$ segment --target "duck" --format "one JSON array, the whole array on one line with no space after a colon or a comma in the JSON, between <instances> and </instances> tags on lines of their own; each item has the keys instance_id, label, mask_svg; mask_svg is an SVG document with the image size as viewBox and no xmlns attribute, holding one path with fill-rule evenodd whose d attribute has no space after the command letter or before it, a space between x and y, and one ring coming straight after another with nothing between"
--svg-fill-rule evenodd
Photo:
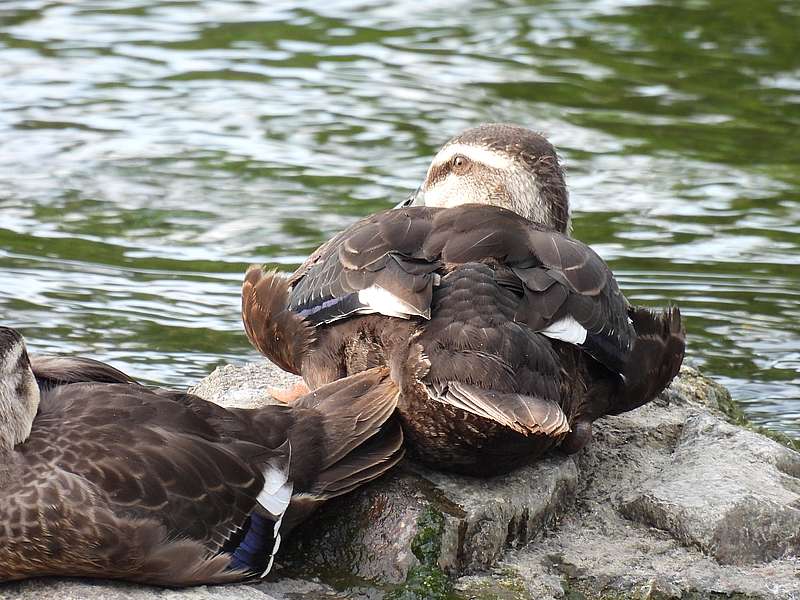
<instances>
[{"instance_id":1,"label":"duck","mask_svg":"<svg viewBox=\"0 0 800 600\"><path fill-rule=\"evenodd\" d=\"M319 388L291 405L270 405L255 409L228 409L181 391L146 387L112 366L87 358L29 356L23 336L13 328L0 326L0 582L45 576L75 576L114 579L170 587L225 583L262 577L270 571L282 537L328 499L345 494L385 473L404 456L402 430L394 417L397 398L385 389L392 386L387 367L369 370Z\"/></svg>"},{"instance_id":2,"label":"duck","mask_svg":"<svg viewBox=\"0 0 800 600\"><path fill-rule=\"evenodd\" d=\"M570 455L589 443L595 419L634 410L655 398L678 373L685 353L685 331L678 307L651 309L629 304L607 264L588 246L571 237L568 192L556 150L544 136L520 125L491 123L471 128L450 139L435 155L418 190L397 207L361 219L322 245L290 276L254 264L247 270L242 287L242 317L246 335L259 351L283 369L302 376L308 390L377 366L387 366L399 391L398 410L409 456L438 469L479 477L503 474L556 448Z\"/></svg>"}]
</instances>

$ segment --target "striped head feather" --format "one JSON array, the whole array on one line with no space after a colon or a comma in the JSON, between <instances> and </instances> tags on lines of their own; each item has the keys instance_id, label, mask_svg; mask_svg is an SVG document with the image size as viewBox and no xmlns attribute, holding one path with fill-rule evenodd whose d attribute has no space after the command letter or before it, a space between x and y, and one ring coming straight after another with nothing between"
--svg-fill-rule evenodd
<instances>
[{"instance_id":1,"label":"striped head feather","mask_svg":"<svg viewBox=\"0 0 800 600\"><path fill-rule=\"evenodd\" d=\"M570 227L568 196L564 175L554 148L544 136L519 126L503 124L485 124L465 131L448 141L435 156L419 189L404 205L419 205L447 207L471 203L487 204L500 206L562 233L567 233Z\"/></svg>"},{"instance_id":2,"label":"striped head feather","mask_svg":"<svg viewBox=\"0 0 800 600\"><path fill-rule=\"evenodd\" d=\"M0 327L0 450L10 450L29 436L33 420L38 409L39 401L39 389L33 374L23 338L17 331L6 327Z\"/></svg>"}]
</instances>

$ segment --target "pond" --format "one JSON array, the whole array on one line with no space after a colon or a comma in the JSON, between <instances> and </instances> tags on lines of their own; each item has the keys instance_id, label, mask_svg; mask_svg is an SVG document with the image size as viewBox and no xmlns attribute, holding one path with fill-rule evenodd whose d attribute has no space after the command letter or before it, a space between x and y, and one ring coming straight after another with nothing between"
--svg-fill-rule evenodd
<instances>
[{"instance_id":1,"label":"pond","mask_svg":"<svg viewBox=\"0 0 800 600\"><path fill-rule=\"evenodd\" d=\"M589 243L610 263L630 300L649 305L680 304L690 335L688 360L729 387L751 418L800 438L800 36L800 4L793 1L635 1L345 1L79 1L3 0L0 13L0 319L22 330L35 351L83 353L108 361L147 381L186 386L221 363L258 359L241 330L238 290L246 264L262 261L290 271L321 242L360 216L394 205L418 185L436 148L458 130L485 121L512 121L545 132L558 147L568 170L575 236Z\"/></svg>"}]
</instances>

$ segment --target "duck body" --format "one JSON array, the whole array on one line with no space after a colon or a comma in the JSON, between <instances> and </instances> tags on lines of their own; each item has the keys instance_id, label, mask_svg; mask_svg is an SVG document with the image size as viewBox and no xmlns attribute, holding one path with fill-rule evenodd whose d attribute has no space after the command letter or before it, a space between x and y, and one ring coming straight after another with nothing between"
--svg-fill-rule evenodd
<instances>
[{"instance_id":1,"label":"duck body","mask_svg":"<svg viewBox=\"0 0 800 600\"><path fill-rule=\"evenodd\" d=\"M269 570L283 535L321 503L383 473L402 457L402 433L390 418L395 406L386 369L372 369L346 381L318 389L291 406L268 406L258 409L227 409L187 393L142 387L120 372L94 361L32 361L39 394L38 407L27 437L0 450L0 581L52 575L113 578L165 586L181 586L238 581L262 575ZM0 412L13 415L15 386L0 387ZM24 351L6 351L4 356L22 356L18 370L7 369L7 382L28 368Z\"/></svg>"},{"instance_id":2,"label":"duck body","mask_svg":"<svg viewBox=\"0 0 800 600\"><path fill-rule=\"evenodd\" d=\"M400 390L398 407L411 454L438 468L481 476L503 473L559 445L572 452L588 442L591 422L600 416L631 410L652 398L676 373L683 355L682 329L677 309L658 314L630 307L605 263L588 246L503 208L477 204L449 208L417 207L400 208L364 218L325 244L289 278L251 267L243 288L243 320L250 339L268 358L280 357L285 368L302 375L311 388L383 363L388 366ZM289 322L306 336L289 355L274 334L278 322Z\"/></svg>"}]
</instances>

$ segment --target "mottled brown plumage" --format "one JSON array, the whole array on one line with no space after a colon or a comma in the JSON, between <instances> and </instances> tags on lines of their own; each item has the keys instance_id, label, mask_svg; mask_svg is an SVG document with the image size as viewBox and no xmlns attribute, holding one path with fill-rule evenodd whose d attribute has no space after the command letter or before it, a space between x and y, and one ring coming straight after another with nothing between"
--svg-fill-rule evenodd
<instances>
[{"instance_id":1,"label":"mottled brown plumage","mask_svg":"<svg viewBox=\"0 0 800 600\"><path fill-rule=\"evenodd\" d=\"M414 201L426 204L387 211L362 219L322 246L289 279L251 266L244 281L243 318L248 335L256 347L273 360L287 354L273 334L281 328L248 307L266 305L304 331L304 352L295 352L287 368L302 375L311 389L376 365L388 364L400 389L399 410L411 452L439 468L481 475L497 474L559 445L573 452L588 442L593 419L630 410L652 399L676 375L684 354L684 336L677 308L658 313L629 306L607 265L587 246L567 236L567 197L554 149L541 136L512 126L486 126L454 138L437 155ZM526 216L541 216L545 223L536 223L500 206L518 207L527 203Z\"/></svg>"},{"instance_id":2,"label":"mottled brown plumage","mask_svg":"<svg viewBox=\"0 0 800 600\"><path fill-rule=\"evenodd\" d=\"M374 369L314 391L291 406L269 406L255 410L227 409L184 392L145 388L112 367L88 360L34 358L33 363L39 386L29 392L6 383L25 380L30 371L22 340L12 329L0 328L0 413L15 416L28 398L38 398L38 409L27 436L0 448L0 581L47 575L116 578L168 586L180 586L241 580L268 570L279 527L282 536L321 502L347 492L385 472L402 457L402 433L391 417L397 403L387 369ZM252 525L264 521L270 524L261 537Z\"/></svg>"}]
</instances>

